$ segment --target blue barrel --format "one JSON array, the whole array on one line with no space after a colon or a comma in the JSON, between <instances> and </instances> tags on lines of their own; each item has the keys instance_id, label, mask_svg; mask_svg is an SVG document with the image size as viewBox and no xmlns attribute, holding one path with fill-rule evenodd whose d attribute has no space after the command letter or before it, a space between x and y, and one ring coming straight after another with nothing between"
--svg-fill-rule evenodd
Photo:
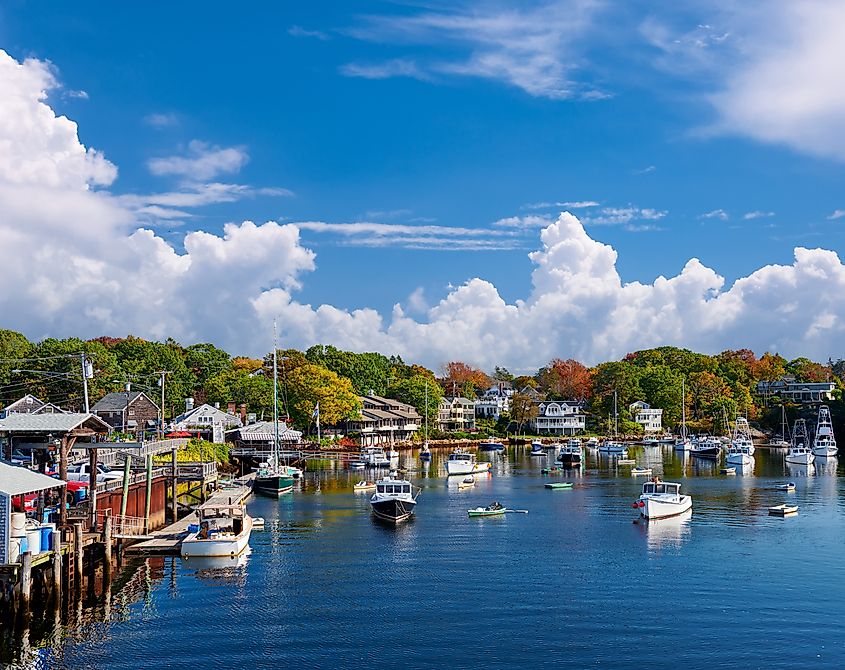
<instances>
[{"instance_id":1,"label":"blue barrel","mask_svg":"<svg viewBox=\"0 0 845 670\"><path fill-rule=\"evenodd\" d=\"M189 524L187 529L189 533L195 533L199 532L200 526L199 528L199 524Z\"/></svg>"},{"instance_id":2,"label":"blue barrel","mask_svg":"<svg viewBox=\"0 0 845 670\"><path fill-rule=\"evenodd\" d=\"M41 526L41 551L47 551L52 549L52 534L54 530L54 526L51 524L45 524Z\"/></svg>"},{"instance_id":3,"label":"blue barrel","mask_svg":"<svg viewBox=\"0 0 845 670\"><path fill-rule=\"evenodd\" d=\"M26 536L24 536L18 539L20 539L20 554L27 553L25 552L29 551L28 540Z\"/></svg>"}]
</instances>

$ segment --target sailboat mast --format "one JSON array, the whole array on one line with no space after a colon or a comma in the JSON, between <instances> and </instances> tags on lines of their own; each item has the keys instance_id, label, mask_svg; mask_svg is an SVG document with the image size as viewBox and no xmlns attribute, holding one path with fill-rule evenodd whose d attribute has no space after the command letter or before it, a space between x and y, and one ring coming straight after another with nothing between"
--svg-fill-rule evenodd
<instances>
[{"instance_id":1,"label":"sailboat mast","mask_svg":"<svg viewBox=\"0 0 845 670\"><path fill-rule=\"evenodd\" d=\"M274 466L278 464L279 432L278 425L278 389L277 366L277 336L276 321L274 318L273 325L273 406L274 428L274 437L273 462Z\"/></svg>"},{"instance_id":2,"label":"sailboat mast","mask_svg":"<svg viewBox=\"0 0 845 670\"><path fill-rule=\"evenodd\" d=\"M425 445L428 441L428 382L426 378L425 385Z\"/></svg>"},{"instance_id":3,"label":"sailboat mast","mask_svg":"<svg viewBox=\"0 0 845 670\"><path fill-rule=\"evenodd\" d=\"M685 377L682 377L682 439L686 439L686 430L685 407Z\"/></svg>"},{"instance_id":4,"label":"sailboat mast","mask_svg":"<svg viewBox=\"0 0 845 670\"><path fill-rule=\"evenodd\" d=\"M617 398L617 392L618 391L614 390L614 439L618 434L618 419Z\"/></svg>"}]
</instances>

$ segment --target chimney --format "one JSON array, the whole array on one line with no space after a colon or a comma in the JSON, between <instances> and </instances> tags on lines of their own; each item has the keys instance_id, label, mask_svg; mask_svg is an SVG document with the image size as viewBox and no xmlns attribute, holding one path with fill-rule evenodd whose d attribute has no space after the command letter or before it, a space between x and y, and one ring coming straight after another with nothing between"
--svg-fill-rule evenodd
<instances>
[{"instance_id":1,"label":"chimney","mask_svg":"<svg viewBox=\"0 0 845 670\"><path fill-rule=\"evenodd\" d=\"M194 407L194 398L192 397L189 397L185 398L185 410L186 412L191 411Z\"/></svg>"},{"instance_id":2,"label":"chimney","mask_svg":"<svg viewBox=\"0 0 845 670\"><path fill-rule=\"evenodd\" d=\"M220 404L219 402L215 402L214 405L215 409L220 409Z\"/></svg>"},{"instance_id":3,"label":"chimney","mask_svg":"<svg viewBox=\"0 0 845 670\"><path fill-rule=\"evenodd\" d=\"M127 393L131 391L131 384L130 382L126 382L124 386L124 389Z\"/></svg>"},{"instance_id":4,"label":"chimney","mask_svg":"<svg viewBox=\"0 0 845 670\"><path fill-rule=\"evenodd\" d=\"M241 419L243 425L247 425L247 406L245 403L241 403L239 407Z\"/></svg>"},{"instance_id":5,"label":"chimney","mask_svg":"<svg viewBox=\"0 0 845 670\"><path fill-rule=\"evenodd\" d=\"M236 403L234 402L228 402L227 405L227 409L228 413L233 414L237 413L236 412Z\"/></svg>"}]
</instances>

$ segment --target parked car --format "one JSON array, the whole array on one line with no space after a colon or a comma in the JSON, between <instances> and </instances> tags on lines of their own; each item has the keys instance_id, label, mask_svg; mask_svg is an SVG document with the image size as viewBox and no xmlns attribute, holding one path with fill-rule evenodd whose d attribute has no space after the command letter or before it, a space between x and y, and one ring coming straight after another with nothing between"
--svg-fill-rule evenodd
<instances>
[{"instance_id":1,"label":"parked car","mask_svg":"<svg viewBox=\"0 0 845 670\"><path fill-rule=\"evenodd\" d=\"M69 466L67 470L67 481L90 482L90 467L89 463L85 462ZM97 463L97 477L96 481L99 483L120 480L123 478L123 473L113 471L107 466Z\"/></svg>"},{"instance_id":2,"label":"parked car","mask_svg":"<svg viewBox=\"0 0 845 670\"><path fill-rule=\"evenodd\" d=\"M33 460L31 452L27 453L17 449L12 452L11 457L11 463L17 465L23 465L28 466L32 465Z\"/></svg>"}]
</instances>

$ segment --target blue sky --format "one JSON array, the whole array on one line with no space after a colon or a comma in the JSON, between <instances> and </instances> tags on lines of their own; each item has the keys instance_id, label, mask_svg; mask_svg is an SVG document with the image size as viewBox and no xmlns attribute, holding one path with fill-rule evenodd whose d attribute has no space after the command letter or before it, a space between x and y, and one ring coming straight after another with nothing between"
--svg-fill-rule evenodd
<instances>
[{"instance_id":1,"label":"blue sky","mask_svg":"<svg viewBox=\"0 0 845 670\"><path fill-rule=\"evenodd\" d=\"M797 31L795 12L786 2L734 8L729 3L631 3L570 0L544 3L440 3L344 2L266 3L236 8L230 3L153 3L142 10L124 3L54 4L9 1L0 12L0 45L14 60L50 61L58 83L46 100L51 108L77 122L79 143L98 150L119 170L108 194L146 199L149 194L196 193L208 184L224 184L231 196L175 205L166 213L148 207L137 219L180 252L189 230L221 234L226 222L296 222L303 246L316 254L316 268L294 281L297 302L346 310L371 307L387 318L396 302L425 321L426 309L475 276L491 283L508 305L529 298L540 230L566 208L581 219L590 238L613 247L621 281L651 283L660 275L675 277L693 256L731 282L771 263L791 265L797 245L841 251L845 130L836 118L842 102L823 91L841 80L842 70L818 65L839 55L823 51L833 38L812 36L831 20L822 3L809 3ZM791 49L810 61L773 77ZM372 228L336 226L367 222ZM822 51L802 48L808 39Z\"/></svg>"}]
</instances>

